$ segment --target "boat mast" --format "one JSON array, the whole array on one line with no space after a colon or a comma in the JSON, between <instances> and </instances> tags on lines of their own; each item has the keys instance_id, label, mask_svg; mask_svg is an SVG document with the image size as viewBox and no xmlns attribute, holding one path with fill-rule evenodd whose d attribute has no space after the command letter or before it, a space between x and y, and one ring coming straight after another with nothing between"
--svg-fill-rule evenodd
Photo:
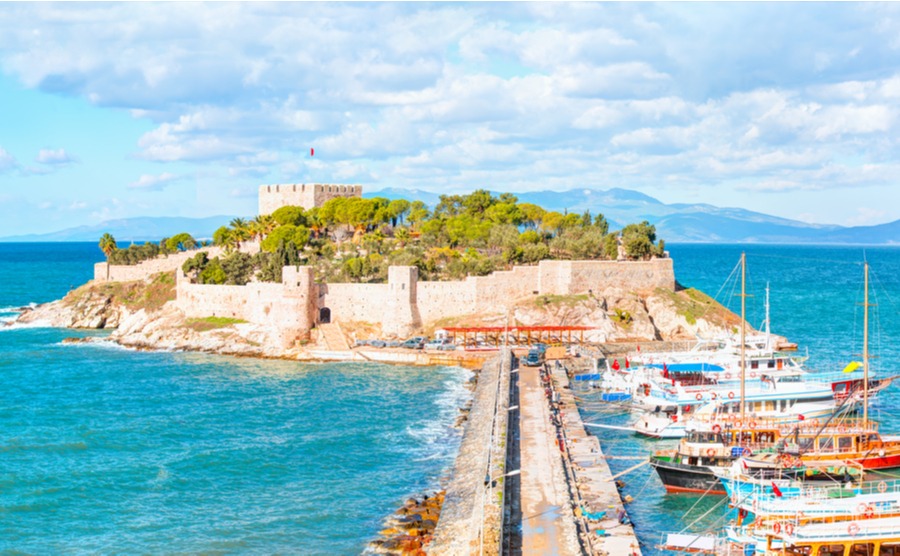
<instances>
[{"instance_id":1,"label":"boat mast","mask_svg":"<svg viewBox=\"0 0 900 556\"><path fill-rule=\"evenodd\" d=\"M864 382L864 395L863 400L864 406L863 425L864 429L868 427L868 401L869 377L868 379L869 369L868 338L868 311L869 307L868 296L868 281L869 265L865 261L864 268L864 329L863 352Z\"/></svg>"},{"instance_id":2,"label":"boat mast","mask_svg":"<svg viewBox=\"0 0 900 556\"><path fill-rule=\"evenodd\" d=\"M769 292L769 284L767 281L765 292L766 292L765 303L765 328L766 342L765 347L767 351L770 349L770 315Z\"/></svg>"},{"instance_id":3,"label":"boat mast","mask_svg":"<svg viewBox=\"0 0 900 556\"><path fill-rule=\"evenodd\" d=\"M741 409L740 418L742 423L746 423L745 416L745 379L746 371L745 348L745 327L746 305L746 254L742 252L741 259L741 281L741 306L740 361L741 372L740 405Z\"/></svg>"}]
</instances>

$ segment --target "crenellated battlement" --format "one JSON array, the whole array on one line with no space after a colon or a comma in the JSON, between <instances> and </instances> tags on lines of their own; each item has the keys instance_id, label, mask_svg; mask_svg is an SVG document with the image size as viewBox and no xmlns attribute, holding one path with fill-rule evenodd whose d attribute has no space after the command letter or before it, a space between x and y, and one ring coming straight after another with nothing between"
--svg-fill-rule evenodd
<instances>
[{"instance_id":1,"label":"crenellated battlement","mask_svg":"<svg viewBox=\"0 0 900 556\"><path fill-rule=\"evenodd\" d=\"M300 206L308 210L315 207L319 207L329 200L338 197L362 197L362 185L321 184L273 184L259 186L259 214L270 214L282 206Z\"/></svg>"}]
</instances>

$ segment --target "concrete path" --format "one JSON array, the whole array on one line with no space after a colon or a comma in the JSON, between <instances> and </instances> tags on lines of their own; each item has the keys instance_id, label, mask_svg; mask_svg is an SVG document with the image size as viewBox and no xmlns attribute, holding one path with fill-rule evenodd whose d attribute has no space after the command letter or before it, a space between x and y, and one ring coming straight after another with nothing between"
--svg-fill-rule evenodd
<instances>
[{"instance_id":1,"label":"concrete path","mask_svg":"<svg viewBox=\"0 0 900 556\"><path fill-rule=\"evenodd\" d=\"M580 554L570 499L566 487L555 429L551 424L549 408L541 382L539 368L521 366L519 370L522 466L521 481L522 533L522 554L558 555L563 556Z\"/></svg>"}]
</instances>

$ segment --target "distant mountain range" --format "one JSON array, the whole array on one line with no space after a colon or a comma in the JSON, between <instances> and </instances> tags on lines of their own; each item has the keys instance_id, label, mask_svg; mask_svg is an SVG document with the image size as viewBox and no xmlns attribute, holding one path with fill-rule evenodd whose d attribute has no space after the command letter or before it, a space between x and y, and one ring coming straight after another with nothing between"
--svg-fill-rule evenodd
<instances>
[{"instance_id":1,"label":"distant mountain range","mask_svg":"<svg viewBox=\"0 0 900 556\"><path fill-rule=\"evenodd\" d=\"M875 226L844 227L835 225L810 224L737 208L722 208L706 204L666 204L645 194L631 190L615 188L607 190L580 189L565 191L542 191L516 194L520 202L529 202L551 210L581 213L588 209L593 214L602 213L610 223L611 230L645 220L656 226L658 236L670 243L829 243L900 244L900 220ZM432 207L439 201L439 194L419 190L385 189L364 194L368 197L380 196L390 198L419 199Z\"/></svg>"},{"instance_id":2,"label":"distant mountain range","mask_svg":"<svg viewBox=\"0 0 900 556\"><path fill-rule=\"evenodd\" d=\"M516 194L520 201L533 203L549 210L583 213L587 209L593 214L602 213L610 223L612 230L628 224L645 220L656 226L658 236L670 243L813 243L900 244L900 220L880 225L851 227L811 224L736 208L723 208L705 204L667 204L637 191L614 188L607 190L580 189L565 191L544 191ZM210 238L214 230L232 220L234 216L212 216L205 218L160 217L139 217L106 221L95 225L72 228L52 233L5 237L1 241L41 241L48 242L71 241L95 241L104 233L109 232L121 242L155 240L185 231L198 238ZM438 203L440 194L424 190L384 189L365 193L364 197L404 198L410 200L420 200L432 207Z\"/></svg>"},{"instance_id":3,"label":"distant mountain range","mask_svg":"<svg viewBox=\"0 0 900 556\"><path fill-rule=\"evenodd\" d=\"M137 217L104 221L98 224L87 226L80 226L50 233L13 236L0 238L1 242L73 242L98 241L102 234L109 233L115 237L120 246L130 241L158 241L165 237L170 237L181 232L186 232L198 239L210 239L214 231L222 225L226 225L235 217L222 215L202 218L170 217Z\"/></svg>"}]
</instances>

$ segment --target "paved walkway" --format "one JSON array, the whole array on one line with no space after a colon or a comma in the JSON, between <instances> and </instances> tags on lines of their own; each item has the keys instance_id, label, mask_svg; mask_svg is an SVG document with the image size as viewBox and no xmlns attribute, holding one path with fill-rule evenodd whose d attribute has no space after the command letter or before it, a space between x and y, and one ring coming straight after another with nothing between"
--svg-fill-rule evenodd
<instances>
[{"instance_id":1,"label":"paved walkway","mask_svg":"<svg viewBox=\"0 0 900 556\"><path fill-rule=\"evenodd\" d=\"M526 555L534 554L567 556L580 554L572 509L564 478L559 448L556 442L556 432L551 423L549 408L541 382L539 368L521 366L519 371L520 397L522 468L521 481L522 535L522 553Z\"/></svg>"}]
</instances>

